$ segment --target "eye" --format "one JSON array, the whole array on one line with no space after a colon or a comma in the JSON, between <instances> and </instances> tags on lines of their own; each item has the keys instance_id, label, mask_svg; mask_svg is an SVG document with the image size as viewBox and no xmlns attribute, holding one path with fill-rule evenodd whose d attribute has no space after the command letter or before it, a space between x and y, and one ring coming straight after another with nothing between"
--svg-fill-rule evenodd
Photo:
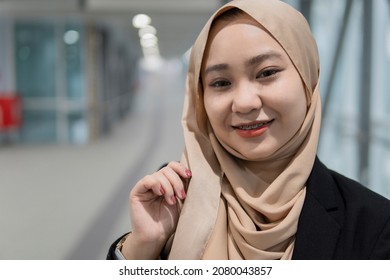
<instances>
[{"instance_id":1,"label":"eye","mask_svg":"<svg viewBox=\"0 0 390 280\"><path fill-rule=\"evenodd\" d=\"M270 69L266 69L262 71L258 74L256 78L269 78L275 75L279 72L280 72L280 69L276 68L268 68Z\"/></svg>"},{"instance_id":2,"label":"eye","mask_svg":"<svg viewBox=\"0 0 390 280\"><path fill-rule=\"evenodd\" d=\"M231 85L231 82L230 82L226 80L218 80L210 83L210 87L216 88L220 88L227 87Z\"/></svg>"}]
</instances>

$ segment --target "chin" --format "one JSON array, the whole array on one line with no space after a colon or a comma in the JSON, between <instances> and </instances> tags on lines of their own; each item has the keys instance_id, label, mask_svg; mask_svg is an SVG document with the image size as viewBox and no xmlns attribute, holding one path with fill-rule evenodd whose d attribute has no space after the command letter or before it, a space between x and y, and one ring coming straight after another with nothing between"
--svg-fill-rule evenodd
<instances>
[{"instance_id":1,"label":"chin","mask_svg":"<svg viewBox=\"0 0 390 280\"><path fill-rule=\"evenodd\" d=\"M269 158L273 153L274 152L253 152L253 150L251 151L239 151L239 152L246 160L251 161L262 161Z\"/></svg>"}]
</instances>

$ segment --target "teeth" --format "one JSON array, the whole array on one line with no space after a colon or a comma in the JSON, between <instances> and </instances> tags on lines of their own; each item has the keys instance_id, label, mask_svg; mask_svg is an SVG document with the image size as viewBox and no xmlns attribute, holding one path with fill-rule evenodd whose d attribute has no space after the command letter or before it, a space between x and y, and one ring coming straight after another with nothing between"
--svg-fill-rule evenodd
<instances>
[{"instance_id":1,"label":"teeth","mask_svg":"<svg viewBox=\"0 0 390 280\"><path fill-rule=\"evenodd\" d=\"M269 122L262 122L264 123L259 123L251 125L247 125L239 126L238 128L242 130L249 130L258 128L268 123Z\"/></svg>"}]
</instances>

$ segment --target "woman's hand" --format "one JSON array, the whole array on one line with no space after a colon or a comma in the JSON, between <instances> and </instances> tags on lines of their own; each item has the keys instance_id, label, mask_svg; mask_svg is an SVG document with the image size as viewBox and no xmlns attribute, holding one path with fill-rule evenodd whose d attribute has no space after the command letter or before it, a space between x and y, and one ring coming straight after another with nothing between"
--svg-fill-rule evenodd
<instances>
[{"instance_id":1,"label":"woman's hand","mask_svg":"<svg viewBox=\"0 0 390 280\"><path fill-rule=\"evenodd\" d=\"M163 168L151 175L146 176L138 181L130 193L130 215L133 229L131 234L124 243L122 249L122 254L128 259L156 259L159 255L168 238L173 234L176 228L179 215L179 211L177 203L177 199L185 200L186 195L183 181L191 178L191 172L179 162L170 162L167 166Z\"/></svg>"}]
</instances>

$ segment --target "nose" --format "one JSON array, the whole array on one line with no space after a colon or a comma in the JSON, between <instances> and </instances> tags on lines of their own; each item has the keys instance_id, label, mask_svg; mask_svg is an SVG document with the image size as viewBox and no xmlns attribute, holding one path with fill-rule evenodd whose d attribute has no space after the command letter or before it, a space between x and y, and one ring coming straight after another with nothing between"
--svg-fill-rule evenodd
<instances>
[{"instance_id":1,"label":"nose","mask_svg":"<svg viewBox=\"0 0 390 280\"><path fill-rule=\"evenodd\" d=\"M235 91L233 96L232 107L232 111L235 113L241 113L243 114L248 113L254 110L259 110L262 106L262 101L260 97L260 90L257 85L249 82L245 82L240 84Z\"/></svg>"}]
</instances>

